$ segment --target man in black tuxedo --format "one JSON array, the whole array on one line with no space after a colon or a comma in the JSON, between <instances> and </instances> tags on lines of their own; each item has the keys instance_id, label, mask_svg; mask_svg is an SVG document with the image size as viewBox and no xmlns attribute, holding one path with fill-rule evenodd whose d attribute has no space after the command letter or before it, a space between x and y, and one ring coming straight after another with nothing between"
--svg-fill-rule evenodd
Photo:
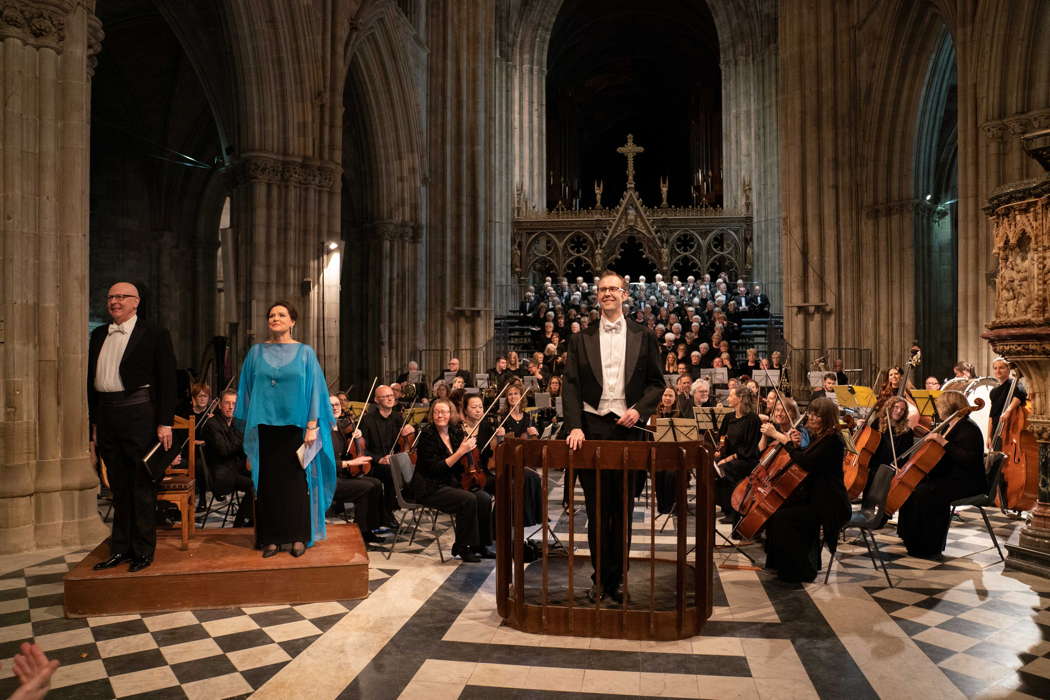
<instances>
[{"instance_id":1,"label":"man in black tuxedo","mask_svg":"<svg viewBox=\"0 0 1050 700\"><path fill-rule=\"evenodd\" d=\"M563 406L569 449L576 449L586 440L641 440L645 434L634 426L643 424L655 410L664 389L661 358L655 338L642 326L625 318L622 312L626 286L625 279L615 272L606 271L600 278L598 292L602 315L596 324L570 338L563 387ZM594 585L587 594L593 602L607 595L616 603L624 603L622 583L627 562L623 558L623 503L626 498L628 514L633 513L634 500L645 471L632 472L628 479L628 490L624 493L622 474L614 471L602 472L600 481L593 470L579 470L588 517L588 539L592 558L597 558L596 531L601 533L601 571L594 571ZM597 519L596 496L598 487L602 493L601 522Z\"/></svg>"},{"instance_id":2,"label":"man in black tuxedo","mask_svg":"<svg viewBox=\"0 0 1050 700\"><path fill-rule=\"evenodd\" d=\"M91 434L98 454L105 462L114 502L114 517L110 545L110 558L95 565L96 569L110 568L126 561L131 561L130 572L142 570L152 563L156 543L155 526L156 491L153 480L142 460L158 439L164 448L170 450L176 393L175 358L169 333L136 316L140 298L136 286L122 281L109 289L106 305L113 322L96 328L90 336L87 390Z\"/></svg>"},{"instance_id":3,"label":"man in black tuxedo","mask_svg":"<svg viewBox=\"0 0 1050 700\"><path fill-rule=\"evenodd\" d=\"M760 285L753 285L752 292L748 300L748 306L751 310L753 315L757 317L765 317L769 315L770 309L770 301L768 296L763 293Z\"/></svg>"}]
</instances>

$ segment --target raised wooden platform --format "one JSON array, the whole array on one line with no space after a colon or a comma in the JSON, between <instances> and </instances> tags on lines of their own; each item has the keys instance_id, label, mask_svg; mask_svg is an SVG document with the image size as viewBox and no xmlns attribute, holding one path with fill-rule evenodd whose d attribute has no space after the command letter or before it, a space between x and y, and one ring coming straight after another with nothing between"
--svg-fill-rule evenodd
<instances>
[{"instance_id":1,"label":"raised wooden platform","mask_svg":"<svg viewBox=\"0 0 1050 700\"><path fill-rule=\"evenodd\" d=\"M143 571L131 575L126 564L102 571L93 571L93 565L109 556L108 540L100 544L64 577L64 606L67 617L83 617L103 615L345 600L366 597L368 593L368 554L357 525L330 525L327 529L327 539L310 548L304 556L295 559L286 551L265 560L254 547L253 529L229 529L197 530L190 540L188 551L181 551L178 533L159 532L154 564Z\"/></svg>"}]
</instances>

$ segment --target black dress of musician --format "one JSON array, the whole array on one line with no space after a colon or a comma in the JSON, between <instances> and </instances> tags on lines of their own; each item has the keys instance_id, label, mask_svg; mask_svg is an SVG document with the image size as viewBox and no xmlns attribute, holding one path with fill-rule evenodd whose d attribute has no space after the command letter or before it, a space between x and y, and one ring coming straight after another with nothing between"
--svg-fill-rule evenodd
<instances>
[{"instance_id":1,"label":"black dress of musician","mask_svg":"<svg viewBox=\"0 0 1050 700\"><path fill-rule=\"evenodd\" d=\"M728 405L735 409L734 413L725 415L719 428L719 436L724 439L724 444L718 453L717 467L725 474L716 478L716 499L726 517L733 522L739 519L739 514L734 511L731 505L731 495L737 484L749 475L757 464L760 457L758 447L761 436L760 430L761 422L755 410L756 399L750 389L745 386L738 386L730 390L727 400Z\"/></svg>"},{"instance_id":2,"label":"black dress of musician","mask_svg":"<svg viewBox=\"0 0 1050 700\"><path fill-rule=\"evenodd\" d=\"M888 401L881 416L872 416L873 425L881 430L881 440L872 457L869 469L869 476L864 489L864 497L866 497L873 481L870 477L881 464L894 465L908 449L912 447L915 441L915 436L908 422L909 416L909 405L905 398L897 397ZM885 420L888 409L889 421ZM902 459L899 464L904 464Z\"/></svg>"},{"instance_id":3,"label":"black dress of musician","mask_svg":"<svg viewBox=\"0 0 1050 700\"><path fill-rule=\"evenodd\" d=\"M513 382L506 390L509 414L502 426L493 430L485 430L484 425L479 432L479 446L484 445L494 432L497 442L506 437L533 439L540 437L538 430L533 424L532 416L520 409L524 402L518 403L522 395L522 386ZM524 482L521 488L521 496L523 500L523 523L525 527L531 527L539 524L543 520L542 503L542 480L537 472L529 468L524 468ZM486 482L485 488L494 496L496 480L494 476ZM468 409L472 408L476 414L479 397L468 397ZM493 451L491 446L482 456L483 464L487 465ZM510 491L513 497L517 497L519 489L512 483Z\"/></svg>"},{"instance_id":4,"label":"black dress of musician","mask_svg":"<svg viewBox=\"0 0 1050 700\"><path fill-rule=\"evenodd\" d=\"M840 529L850 518L851 509L843 480L842 464L846 446L837 431L838 409L829 398L817 398L809 404L807 428L812 438L808 447L802 449L800 431L792 431L789 436L791 440L786 446L793 463L808 473L804 481L769 519L766 524L766 568L776 570L779 579L789 582L812 582L820 569L822 541L834 555Z\"/></svg>"},{"instance_id":5,"label":"black dress of musician","mask_svg":"<svg viewBox=\"0 0 1050 700\"><path fill-rule=\"evenodd\" d=\"M330 510L333 515L344 512L346 502L352 502L354 506L355 521L361 531L363 540L369 544L381 540L374 532L383 522L384 517L383 500L383 484L381 480L362 473L353 474L351 467L355 465L362 466L374 461L368 454L352 459L348 453L348 438L340 429L333 429L332 434L333 453L337 470L334 495ZM342 406L337 396L331 396L330 401L335 419L338 420L342 412ZM374 470L374 463L369 467Z\"/></svg>"},{"instance_id":6,"label":"black dress of musician","mask_svg":"<svg viewBox=\"0 0 1050 700\"><path fill-rule=\"evenodd\" d=\"M627 299L625 279L616 273L606 272L599 281L598 292L601 314L599 320L569 340L563 391L563 408L569 448L576 449L586 440L643 440L648 434L633 427L644 424L655 409L664 388L661 355L654 337L646 328L624 317L623 304ZM588 541L593 560L597 561L599 530L601 570L593 574L594 585L587 593L592 600L608 595L616 603L623 603L622 583L627 563L624 559L624 502L628 513L632 513L637 489L644 479L644 471L635 471L628 475L628 488L624 490L622 474L611 470L603 472L598 480L593 470L582 469L577 472L583 490L588 518ZM597 490L601 488L603 509L599 521L596 506Z\"/></svg>"},{"instance_id":7,"label":"black dress of musician","mask_svg":"<svg viewBox=\"0 0 1050 700\"><path fill-rule=\"evenodd\" d=\"M1028 395L1020 380L1011 380L1009 364L1003 358L998 358L993 361L993 373L1000 384L990 391L990 404L988 429L986 435L986 449L1002 449L999 445L991 446L991 440L1004 413L1015 410L1026 403L1028 399ZM1007 398L1010 394L1011 386L1016 383L1009 408L1007 406Z\"/></svg>"},{"instance_id":8,"label":"black dress of musician","mask_svg":"<svg viewBox=\"0 0 1050 700\"><path fill-rule=\"evenodd\" d=\"M459 556L463 562L478 562L482 557L491 558L495 556L489 547L492 542L492 498L484 489L469 491L461 488L457 480L460 460L477 445L475 438L467 438L459 425L454 407L448 399L436 399L430 406L428 423L420 432L416 447L417 461L412 481L404 488L406 496L418 503L455 515L455 542L452 549L453 556Z\"/></svg>"},{"instance_id":9,"label":"black dress of musician","mask_svg":"<svg viewBox=\"0 0 1050 700\"><path fill-rule=\"evenodd\" d=\"M159 439L167 450L171 445L176 391L175 358L169 333L137 316L139 293L134 285L122 281L109 288L107 307L113 322L96 328L90 336L87 375L87 394L90 426L99 456L105 463L114 500L114 518L110 544L110 558L95 565L95 569L110 568L126 561L131 561L130 571L144 570L152 562L156 544L155 525L156 493L152 477L142 459Z\"/></svg>"},{"instance_id":10,"label":"black dress of musician","mask_svg":"<svg viewBox=\"0 0 1050 700\"><path fill-rule=\"evenodd\" d=\"M383 486L383 511L381 523L396 528L396 522L393 515L398 507L393 480L389 463L391 454L396 451L395 446L399 437L403 435L414 437L414 428L404 424L404 416L396 407L396 400L392 387L380 384L374 391L375 406L368 406L359 422L359 428L364 439L366 454L372 458L370 476L381 481Z\"/></svg>"},{"instance_id":11,"label":"black dress of musician","mask_svg":"<svg viewBox=\"0 0 1050 700\"><path fill-rule=\"evenodd\" d=\"M983 436L975 422L968 417L954 418L946 437L932 431L924 439L943 443L945 454L919 484L900 509L898 517L898 534L903 541L910 556L928 559L939 559L944 550L951 517L949 504L958 499L977 495L987 490L983 461ZM938 415L946 417L967 406L966 398L960 391L946 391L936 399Z\"/></svg>"}]
</instances>

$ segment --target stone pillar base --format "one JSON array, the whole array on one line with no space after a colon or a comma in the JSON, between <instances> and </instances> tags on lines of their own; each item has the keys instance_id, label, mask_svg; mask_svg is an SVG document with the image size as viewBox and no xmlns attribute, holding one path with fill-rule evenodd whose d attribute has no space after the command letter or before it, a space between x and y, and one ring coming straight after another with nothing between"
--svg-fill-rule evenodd
<instances>
[{"instance_id":1,"label":"stone pillar base","mask_svg":"<svg viewBox=\"0 0 1050 700\"><path fill-rule=\"evenodd\" d=\"M1007 544L1008 555L1003 570L1012 571L1019 571L1036 575L1043 577L1050 578L1050 544L1050 538L1044 536L1038 549L1021 544L1013 545ZM1023 532L1021 540L1025 539Z\"/></svg>"}]
</instances>

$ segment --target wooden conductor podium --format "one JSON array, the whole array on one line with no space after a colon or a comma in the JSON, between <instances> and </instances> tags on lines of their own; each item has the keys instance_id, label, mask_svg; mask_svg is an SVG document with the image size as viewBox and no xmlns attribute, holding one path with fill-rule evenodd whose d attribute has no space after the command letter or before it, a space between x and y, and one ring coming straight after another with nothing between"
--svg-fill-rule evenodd
<instances>
[{"instance_id":1,"label":"wooden conductor podium","mask_svg":"<svg viewBox=\"0 0 1050 700\"><path fill-rule=\"evenodd\" d=\"M564 440L506 439L495 452L496 475L497 601L499 615L508 626L530 633L649 640L674 640L698 635L712 612L714 486L710 455L700 442L585 441L577 451L569 450ZM658 472L673 471L678 528L673 536L660 536L652 519L644 533L635 532L629 545L626 535L633 522L624 499L614 502L595 498L595 509L618 508L625 509L624 559L629 561L622 588L629 596L622 607L608 599L592 603L587 598L593 570L590 556L575 553L577 541L587 547L587 531L574 522L575 505L582 505L572 492L576 474L584 469L622 474L625 494L631 471L646 471L649 479L649 513L655 513L655 477ZM524 469L534 469L542 479L542 513L547 513L551 471L565 470L565 485L570 491L568 502L568 537L559 545L548 522L541 525L536 535L542 533L539 558L526 563L523 491ZM697 481L693 537L689 537L688 475L695 470Z\"/></svg>"}]
</instances>

